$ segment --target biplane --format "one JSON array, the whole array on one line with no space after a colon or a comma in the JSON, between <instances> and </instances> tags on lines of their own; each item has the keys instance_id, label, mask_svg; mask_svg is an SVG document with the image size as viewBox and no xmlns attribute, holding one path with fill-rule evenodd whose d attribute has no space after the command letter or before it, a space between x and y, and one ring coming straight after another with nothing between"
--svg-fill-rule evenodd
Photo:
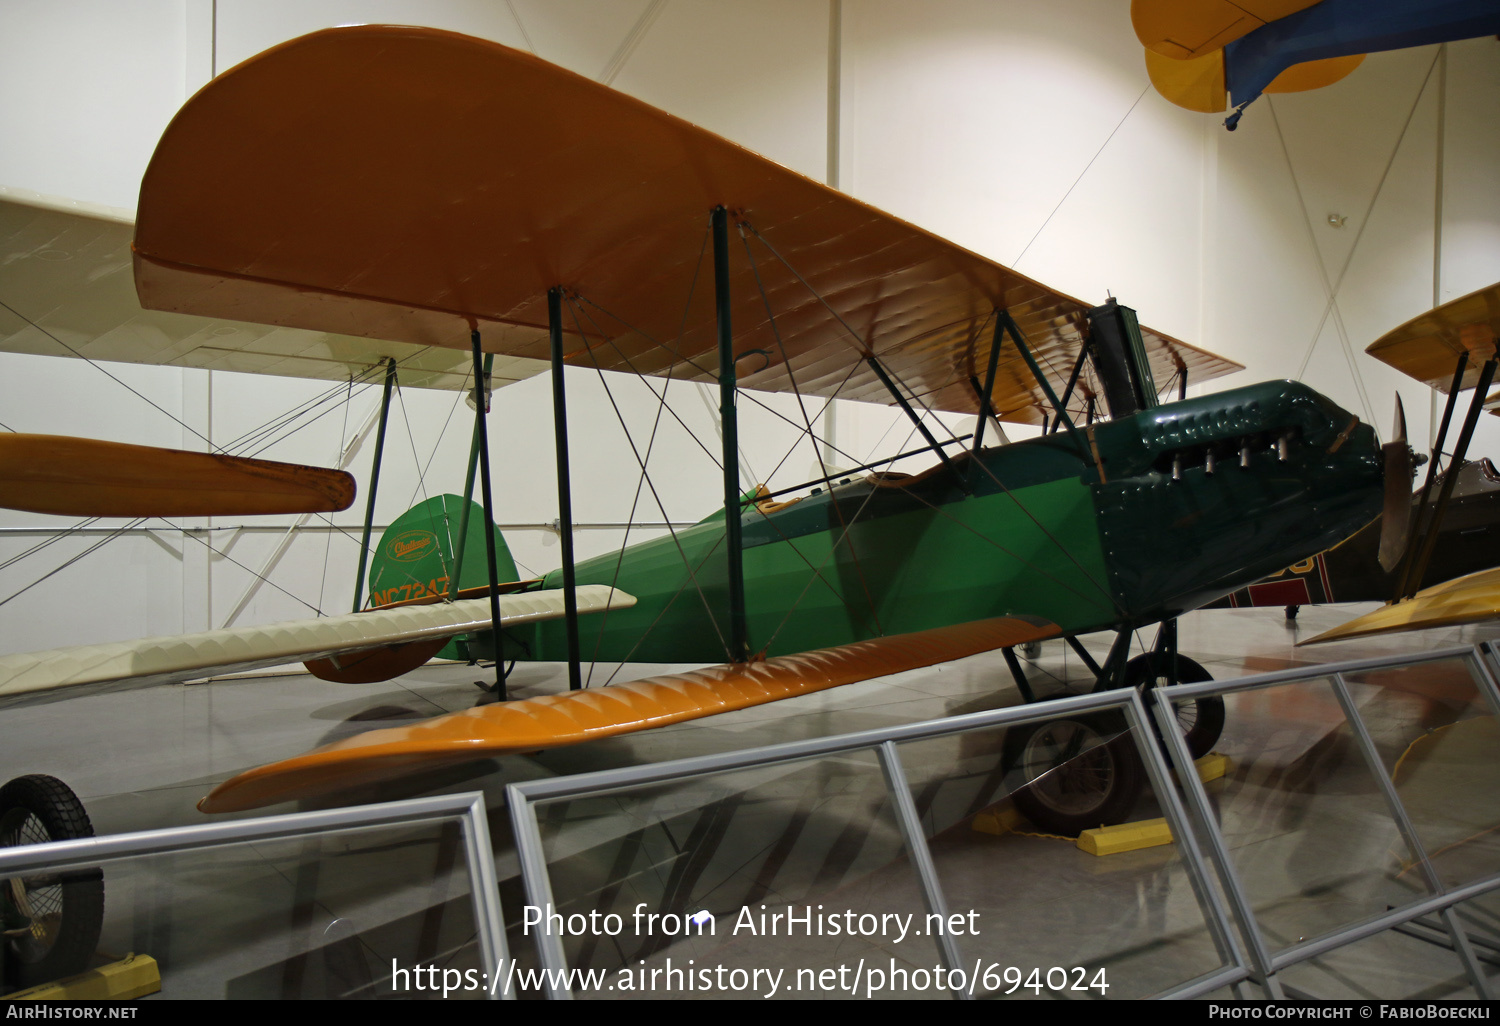
<instances>
[{"instance_id":1,"label":"biplane","mask_svg":"<svg viewBox=\"0 0 1500 1026\"><path fill-rule=\"evenodd\" d=\"M400 776L412 769L590 740L785 698L999 648L1027 698L1032 695L1009 650L1032 641L1113 629L1117 640L1097 673L1100 688L1184 678L1187 660L1175 651L1175 617L1336 543L1374 518L1389 488L1410 494L1371 427L1300 382L1271 382L1188 399L1185 389L1238 367L1140 324L1127 306L1080 302L620 93L501 44L425 28L355 25L284 42L222 74L184 105L165 132L143 180L133 246L134 283L143 309L465 353L475 384L475 435L484 517L493 520L481 393L485 357L550 365L553 384L563 566L507 597L523 601L536 587L558 597L559 614L533 623L502 623L496 531L483 531L490 617L464 618L462 632L489 633L497 668L510 658L567 661L574 689L558 695L489 704L401 730L376 730L228 780L199 804L206 812L251 808ZM594 560L573 560L564 367L714 384L721 395L723 506L693 526ZM739 480L737 400L747 389L794 393L800 404L837 398L896 405L922 436L934 465L919 474L829 468L794 494L768 494ZM713 663L711 669L596 688L576 688L582 659ZM462 565L410 571L425 606L453 622ZM385 642L374 674L421 663L434 649ZM1084 723L1062 747L1110 756L1108 726ZM978 416L972 438L944 437L933 410ZM991 419L1040 426L1039 436L1010 443L985 433ZM1130 632L1163 623L1156 651L1130 660ZM1218 736L1212 710L1201 710L1195 745ZM605 596L593 615L581 618L586 594Z\"/></svg>"},{"instance_id":2,"label":"biplane","mask_svg":"<svg viewBox=\"0 0 1500 1026\"><path fill-rule=\"evenodd\" d=\"M1490 522L1476 523L1473 514L1484 507L1472 501L1494 486L1493 469L1487 460L1465 466L1464 460L1481 412L1500 410L1500 398L1489 393L1497 368L1497 344L1500 340L1500 287L1498 283L1442 305L1399 326L1371 344L1366 352L1448 396L1423 485L1413 500L1405 545L1381 552L1381 564L1390 582L1386 605L1301 643L1308 644L1372 635L1482 622L1500 617L1500 566L1487 542ZM1469 533L1463 576L1454 577L1453 552L1442 560L1444 533ZM1472 388L1471 401L1450 453L1444 452L1459 393ZM1446 472L1438 476L1435 469L1446 455ZM1464 471L1479 465L1480 473Z\"/></svg>"}]
</instances>

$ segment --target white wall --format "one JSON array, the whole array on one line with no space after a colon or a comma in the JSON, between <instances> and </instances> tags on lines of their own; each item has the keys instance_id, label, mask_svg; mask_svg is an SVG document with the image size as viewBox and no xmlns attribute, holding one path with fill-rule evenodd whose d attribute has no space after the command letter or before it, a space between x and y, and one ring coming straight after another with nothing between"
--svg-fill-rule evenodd
<instances>
[{"instance_id":1,"label":"white wall","mask_svg":"<svg viewBox=\"0 0 1500 1026\"><path fill-rule=\"evenodd\" d=\"M1327 90L1257 101L1236 133L1168 104L1149 87L1124 0L843 0L837 177L844 190L1082 299L1101 301L1108 291L1139 310L1143 322L1247 364L1247 372L1210 388L1276 376L1301 377L1386 431L1395 389L1405 396L1414 445L1426 446L1431 396L1362 354L1368 341L1433 304L1500 280L1500 49L1493 38L1449 44L1445 69L1432 48L1373 55L1353 76ZM130 208L159 133L180 103L212 74L285 39L332 24L383 21L425 24L496 39L603 80L819 179L827 175L829 6L816 0L19 0L0 0L0 184ZM194 535L168 530L117 538L0 608L0 651L219 626L251 591L235 622L247 623L347 608L364 500L296 539L263 585L253 577L281 540L279 529L238 530L227 521ZM0 422L12 429L197 447L193 434L81 361L0 355ZM241 375L110 365L107 369L219 444L325 390L322 384ZM406 390L392 420L375 522L387 523L423 494L417 467L426 466L426 494L462 489L469 410L452 394ZM549 385L542 377L503 390L490 422L501 523L538 525L556 518ZM597 374L569 371L576 519L593 523L626 520L637 494L638 467ZM666 514L642 491L636 519L696 521L719 502L718 476L703 449L668 419L650 461ZM261 453L269 458L335 464L378 401L378 387L365 388L351 405ZM838 404L834 441L860 460L896 452L911 430L892 410ZM743 401L744 480L765 480L796 437L791 426ZM69 537L0 571L0 600L66 561L102 536ZM646 382L611 375L608 384L643 446L656 410ZM507 530L524 573L557 566L557 538L545 529ZM711 396L677 382L671 405L711 448L717 447ZM41 534L0 533L0 562L47 538L56 519L0 512L0 528L32 527ZM772 478L772 488L812 477L817 461L805 442ZM611 550L622 533L585 529L577 538L582 556ZM374 440L370 436L348 454L364 487ZM1500 454L1500 436L1488 417L1476 452ZM759 397L796 423L801 417L790 397Z\"/></svg>"}]
</instances>

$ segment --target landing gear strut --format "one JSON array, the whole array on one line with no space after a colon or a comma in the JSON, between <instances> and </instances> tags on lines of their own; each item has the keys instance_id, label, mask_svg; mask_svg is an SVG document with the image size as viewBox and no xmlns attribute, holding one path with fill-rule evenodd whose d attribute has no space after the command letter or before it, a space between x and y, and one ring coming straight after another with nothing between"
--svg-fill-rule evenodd
<instances>
[{"instance_id":1,"label":"landing gear strut","mask_svg":"<svg viewBox=\"0 0 1500 1026\"><path fill-rule=\"evenodd\" d=\"M1011 795L1018 809L1044 831L1074 835L1085 829L1124 821L1137 801L1145 780L1144 769L1123 715L1115 711L1012 729L1004 749L1005 766L1021 773L1022 783ZM1131 631L1121 630L1102 668L1073 638L1066 639L1095 675L1094 692L1129 686L1143 691L1159 686L1207 681L1213 679L1201 665L1177 653L1176 619L1163 621L1154 651L1128 659ZM1179 707L1178 721L1194 760L1208 753L1220 736L1226 719L1223 698L1210 696ZM1003 651L1020 690L1028 704L1034 697L1013 651Z\"/></svg>"}]
</instances>

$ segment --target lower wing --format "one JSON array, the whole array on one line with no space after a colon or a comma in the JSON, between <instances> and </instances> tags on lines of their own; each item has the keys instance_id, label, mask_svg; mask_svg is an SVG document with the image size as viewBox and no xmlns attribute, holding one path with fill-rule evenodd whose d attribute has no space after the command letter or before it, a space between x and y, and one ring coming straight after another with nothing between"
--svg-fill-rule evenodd
<instances>
[{"instance_id":1,"label":"lower wing","mask_svg":"<svg viewBox=\"0 0 1500 1026\"><path fill-rule=\"evenodd\" d=\"M488 597L450 602L402 605L327 617L124 642L81 646L0 657L0 706L71 696L78 687L106 690L179 682L218 673L237 672L301 661L332 660L347 666L350 654L437 640L492 628L490 601ZM564 617L564 592L556 589L498 596L502 627ZM634 597L601 584L577 588L578 611L584 613L634 606Z\"/></svg>"},{"instance_id":2,"label":"lower wing","mask_svg":"<svg viewBox=\"0 0 1500 1026\"><path fill-rule=\"evenodd\" d=\"M413 726L372 731L322 747L301 756L250 770L221 784L198 804L203 812L230 812L312 797L440 766L505 754L532 751L618 735L748 707L923 667L985 651L1060 636L1060 629L1049 621L1020 617L1003 617L882 638L745 664L720 665L692 672L648 678L628 683L480 707L427 720Z\"/></svg>"},{"instance_id":3,"label":"lower wing","mask_svg":"<svg viewBox=\"0 0 1500 1026\"><path fill-rule=\"evenodd\" d=\"M1402 632L1483 622L1500 617L1500 567L1474 573L1421 590L1410 599L1384 606L1299 644L1310 644L1378 634Z\"/></svg>"}]
</instances>

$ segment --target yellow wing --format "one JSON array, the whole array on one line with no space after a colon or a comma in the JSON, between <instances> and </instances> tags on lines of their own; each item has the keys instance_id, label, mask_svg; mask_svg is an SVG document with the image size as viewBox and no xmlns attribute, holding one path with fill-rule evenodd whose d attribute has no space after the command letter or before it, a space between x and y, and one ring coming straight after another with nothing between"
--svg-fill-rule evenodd
<instances>
[{"instance_id":1,"label":"yellow wing","mask_svg":"<svg viewBox=\"0 0 1500 1026\"><path fill-rule=\"evenodd\" d=\"M427 720L414 726L373 731L340 741L297 757L247 771L221 784L198 804L203 812L230 812L309 797L406 775L414 771L511 753L533 751L638 731L814 692L926 666L997 648L1059 636L1058 626L1041 620L1005 617L871 640L748 664L726 665L605 687L484 706Z\"/></svg>"},{"instance_id":2,"label":"yellow wing","mask_svg":"<svg viewBox=\"0 0 1500 1026\"><path fill-rule=\"evenodd\" d=\"M1377 634L1402 632L1483 622L1500 617L1500 568L1491 568L1448 581L1417 592L1412 598L1383 607L1298 644L1312 644Z\"/></svg>"},{"instance_id":3,"label":"yellow wing","mask_svg":"<svg viewBox=\"0 0 1500 1026\"><path fill-rule=\"evenodd\" d=\"M1444 304L1418 316L1385 334L1367 347L1367 353L1394 368L1446 394L1450 390L1459 353L1471 353L1460 388L1467 389L1477 386L1483 360L1494 352L1495 340L1500 334L1500 282Z\"/></svg>"}]
</instances>

